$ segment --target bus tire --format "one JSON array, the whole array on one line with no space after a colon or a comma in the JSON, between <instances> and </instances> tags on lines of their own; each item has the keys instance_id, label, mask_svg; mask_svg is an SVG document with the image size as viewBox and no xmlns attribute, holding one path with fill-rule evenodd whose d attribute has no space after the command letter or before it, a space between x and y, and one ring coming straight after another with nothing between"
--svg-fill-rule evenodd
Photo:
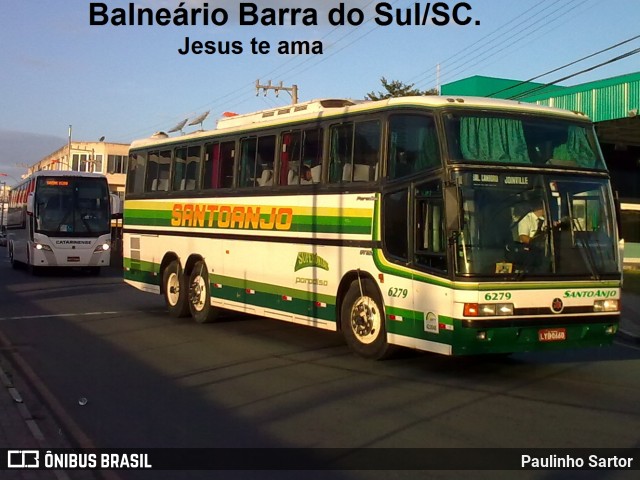
<instances>
[{"instance_id":1,"label":"bus tire","mask_svg":"<svg viewBox=\"0 0 640 480\"><path fill-rule=\"evenodd\" d=\"M208 276L207 265L202 261L197 261L193 267L189 277L188 296L188 305L192 316L197 323L208 323L216 320L219 315L219 309L211 306L210 286Z\"/></svg>"},{"instance_id":2,"label":"bus tire","mask_svg":"<svg viewBox=\"0 0 640 480\"><path fill-rule=\"evenodd\" d=\"M14 257L13 246L10 246L9 251L9 258L11 266L13 269L17 269L19 267L18 263L15 259Z\"/></svg>"},{"instance_id":3,"label":"bus tire","mask_svg":"<svg viewBox=\"0 0 640 480\"><path fill-rule=\"evenodd\" d=\"M378 289L372 280L367 278L353 280L341 304L341 329L346 342L352 351L363 357L380 360L389 357L393 352L392 346L387 342L384 307Z\"/></svg>"},{"instance_id":4,"label":"bus tire","mask_svg":"<svg viewBox=\"0 0 640 480\"><path fill-rule=\"evenodd\" d=\"M178 318L185 317L190 314L188 299L188 290L186 284L186 280L179 263L177 260L172 260L163 272L163 290L165 303L171 316Z\"/></svg>"}]
</instances>

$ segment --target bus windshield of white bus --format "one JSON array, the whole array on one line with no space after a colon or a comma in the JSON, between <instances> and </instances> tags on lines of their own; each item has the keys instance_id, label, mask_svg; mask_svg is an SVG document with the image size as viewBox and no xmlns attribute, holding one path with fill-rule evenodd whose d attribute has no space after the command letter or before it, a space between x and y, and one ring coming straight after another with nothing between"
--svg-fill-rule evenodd
<instances>
[{"instance_id":1,"label":"bus windshield of white bus","mask_svg":"<svg viewBox=\"0 0 640 480\"><path fill-rule=\"evenodd\" d=\"M108 186L105 180L101 178L64 177L39 177L35 192L35 231L41 233L53 236L85 236L89 234L101 235L110 232L109 197Z\"/></svg>"},{"instance_id":2,"label":"bus windshield of white bus","mask_svg":"<svg viewBox=\"0 0 640 480\"><path fill-rule=\"evenodd\" d=\"M543 276L554 276L604 278L617 275L618 270L615 222L608 180L559 175L491 172L475 173L457 173L456 183L460 184L462 228L457 237L456 272L463 275L500 276L512 274Z\"/></svg>"},{"instance_id":3,"label":"bus windshield of white bus","mask_svg":"<svg viewBox=\"0 0 640 480\"><path fill-rule=\"evenodd\" d=\"M536 166L607 170L591 123L565 120L557 118L501 114L486 112L474 112L472 113L446 113L445 118L450 160L454 162L473 162Z\"/></svg>"}]
</instances>

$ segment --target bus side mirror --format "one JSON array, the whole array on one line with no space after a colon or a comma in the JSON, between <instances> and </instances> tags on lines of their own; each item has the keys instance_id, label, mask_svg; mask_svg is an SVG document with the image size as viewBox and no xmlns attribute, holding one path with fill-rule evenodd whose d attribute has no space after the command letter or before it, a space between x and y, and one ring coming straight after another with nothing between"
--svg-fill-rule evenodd
<instances>
[{"instance_id":1,"label":"bus side mirror","mask_svg":"<svg viewBox=\"0 0 640 480\"><path fill-rule=\"evenodd\" d=\"M121 216L122 212L122 202L119 196L115 194L110 194L110 202L111 214L112 218Z\"/></svg>"},{"instance_id":2,"label":"bus side mirror","mask_svg":"<svg viewBox=\"0 0 640 480\"><path fill-rule=\"evenodd\" d=\"M462 228L462 220L463 216L462 211L462 207L461 192L458 186L452 185L454 186L446 186L444 190L446 213L446 226L449 231L460 231Z\"/></svg>"},{"instance_id":3,"label":"bus side mirror","mask_svg":"<svg viewBox=\"0 0 640 480\"><path fill-rule=\"evenodd\" d=\"M32 193L29 193L27 199L26 210L28 215L33 215L34 213L34 201L35 197L34 192L30 192Z\"/></svg>"}]
</instances>

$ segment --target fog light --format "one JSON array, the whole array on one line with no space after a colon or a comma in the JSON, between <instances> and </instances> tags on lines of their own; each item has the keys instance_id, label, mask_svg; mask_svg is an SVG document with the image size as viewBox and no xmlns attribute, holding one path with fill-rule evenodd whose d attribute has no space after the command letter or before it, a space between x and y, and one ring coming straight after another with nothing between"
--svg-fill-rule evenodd
<instances>
[{"instance_id":1,"label":"fog light","mask_svg":"<svg viewBox=\"0 0 640 480\"><path fill-rule=\"evenodd\" d=\"M617 331L617 326L615 325L610 325L605 328L605 333L610 335L614 335Z\"/></svg>"},{"instance_id":2,"label":"fog light","mask_svg":"<svg viewBox=\"0 0 640 480\"><path fill-rule=\"evenodd\" d=\"M476 336L478 340L485 341L487 340L487 332L485 331L479 331Z\"/></svg>"}]
</instances>

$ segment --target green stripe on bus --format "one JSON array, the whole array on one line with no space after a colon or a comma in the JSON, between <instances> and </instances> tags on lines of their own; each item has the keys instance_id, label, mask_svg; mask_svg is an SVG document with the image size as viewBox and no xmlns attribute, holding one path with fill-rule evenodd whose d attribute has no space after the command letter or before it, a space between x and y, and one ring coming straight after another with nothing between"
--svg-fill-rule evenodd
<instances>
[{"instance_id":1,"label":"green stripe on bus","mask_svg":"<svg viewBox=\"0 0 640 480\"><path fill-rule=\"evenodd\" d=\"M209 279L210 291L212 297L264 308L269 308L293 314L308 316L328 321L336 321L335 308L336 300L335 296L310 292L298 289L226 276L211 274ZM144 262L124 257L123 262L125 269L124 278L130 280L157 286L162 282L158 274L160 265L152 262Z\"/></svg>"},{"instance_id":2,"label":"green stripe on bus","mask_svg":"<svg viewBox=\"0 0 640 480\"><path fill-rule=\"evenodd\" d=\"M617 280L603 281L585 281L581 280L560 282L531 281L525 282L521 281L489 282L467 282L453 281L437 277L431 276L421 272L392 264L385 258L381 249L373 249L373 258L377 268L383 273L397 276L415 281L453 289L466 291L537 290L562 289L569 288L621 288L621 282Z\"/></svg>"}]
</instances>

